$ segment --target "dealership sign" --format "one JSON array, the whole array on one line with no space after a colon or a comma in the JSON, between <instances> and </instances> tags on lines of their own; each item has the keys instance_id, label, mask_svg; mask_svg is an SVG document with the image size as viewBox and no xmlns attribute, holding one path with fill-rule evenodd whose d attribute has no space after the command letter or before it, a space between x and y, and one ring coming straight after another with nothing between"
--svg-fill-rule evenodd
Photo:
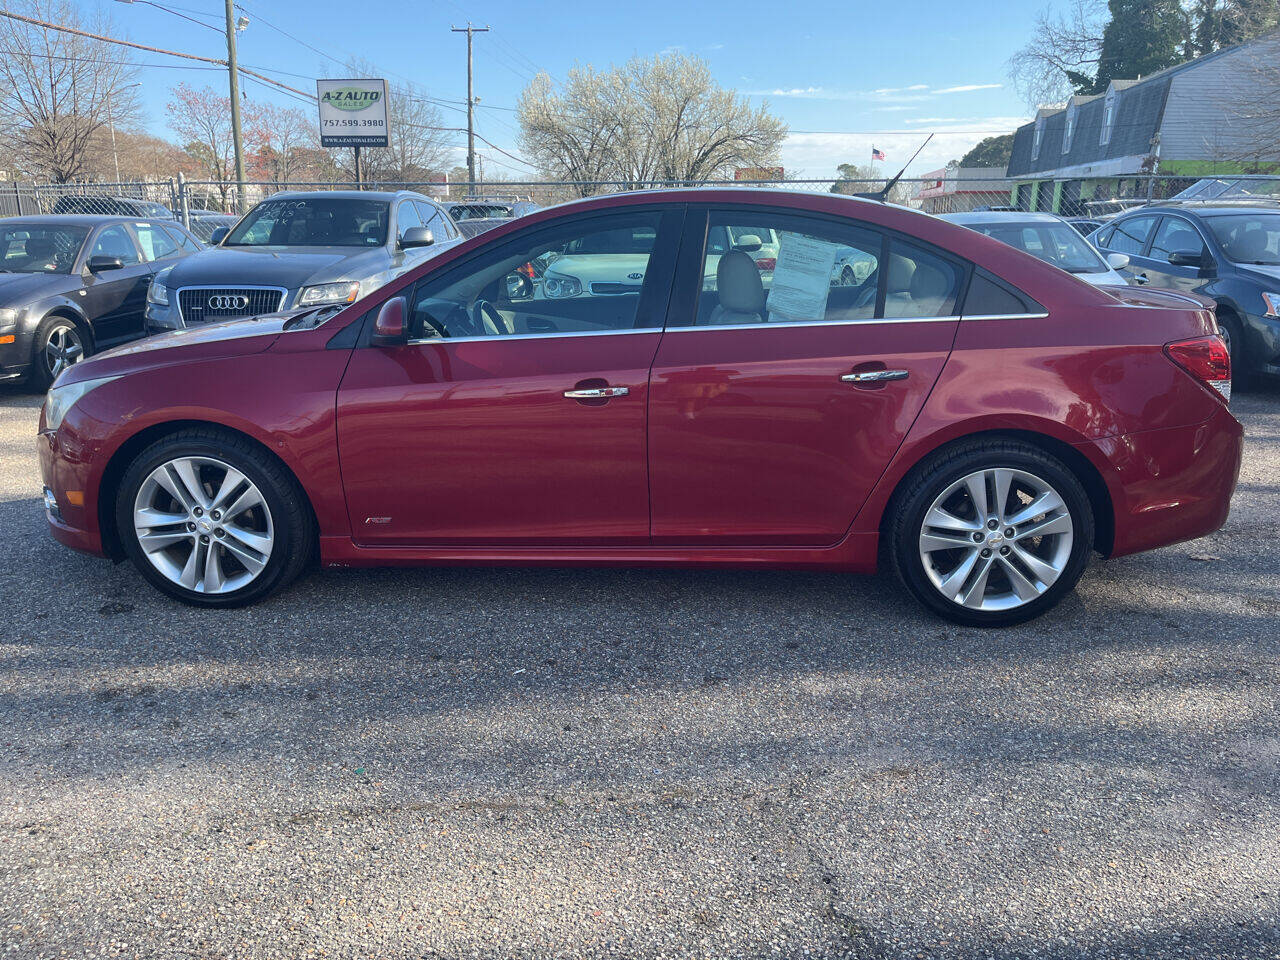
<instances>
[{"instance_id":1,"label":"dealership sign","mask_svg":"<svg viewBox=\"0 0 1280 960\"><path fill-rule=\"evenodd\" d=\"M388 147L387 87L385 79L352 79L348 80L317 80L321 141L322 147Z\"/></svg>"}]
</instances>

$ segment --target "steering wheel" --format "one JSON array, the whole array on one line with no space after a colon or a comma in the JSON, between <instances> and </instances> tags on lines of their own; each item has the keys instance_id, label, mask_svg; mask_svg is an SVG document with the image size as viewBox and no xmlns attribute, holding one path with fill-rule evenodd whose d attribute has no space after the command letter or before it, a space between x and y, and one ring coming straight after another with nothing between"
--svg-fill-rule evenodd
<instances>
[{"instance_id":1,"label":"steering wheel","mask_svg":"<svg viewBox=\"0 0 1280 960\"><path fill-rule=\"evenodd\" d=\"M512 332L500 312L494 307L492 303L484 299L477 299L473 305L471 312L474 325L477 330L488 336L497 336L508 335Z\"/></svg>"}]
</instances>

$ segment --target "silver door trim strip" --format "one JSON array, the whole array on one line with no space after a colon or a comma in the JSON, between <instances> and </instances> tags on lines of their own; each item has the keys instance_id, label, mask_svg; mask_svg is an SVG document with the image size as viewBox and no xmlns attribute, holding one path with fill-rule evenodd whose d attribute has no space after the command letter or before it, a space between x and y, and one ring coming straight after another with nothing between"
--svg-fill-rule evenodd
<instances>
[{"instance_id":1,"label":"silver door trim strip","mask_svg":"<svg viewBox=\"0 0 1280 960\"><path fill-rule=\"evenodd\" d=\"M1049 313L1025 313L1023 314L981 315L967 315L961 318L966 321L1007 320L1042 319L1048 319Z\"/></svg>"},{"instance_id":2,"label":"silver door trim strip","mask_svg":"<svg viewBox=\"0 0 1280 960\"><path fill-rule=\"evenodd\" d=\"M407 341L407 345L440 345L475 342L491 342L501 340L555 339L555 338L608 336L650 334L660 334L662 330L661 326L651 328L631 328L615 330L554 332L529 334L503 334L490 336L456 337L436 337L415 339Z\"/></svg>"}]
</instances>

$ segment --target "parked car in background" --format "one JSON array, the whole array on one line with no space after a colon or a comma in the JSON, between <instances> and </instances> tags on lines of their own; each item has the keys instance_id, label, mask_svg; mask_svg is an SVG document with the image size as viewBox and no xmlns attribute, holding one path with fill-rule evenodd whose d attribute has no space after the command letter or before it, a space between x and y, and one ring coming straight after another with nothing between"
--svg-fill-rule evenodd
<instances>
[{"instance_id":1,"label":"parked car in background","mask_svg":"<svg viewBox=\"0 0 1280 960\"><path fill-rule=\"evenodd\" d=\"M1129 262L1123 255L1110 254L1105 258L1063 218L1050 213L992 212L942 214L940 218L961 225L1031 254L1041 260L1096 285L1125 285L1127 279L1117 271Z\"/></svg>"},{"instance_id":2,"label":"parked car in background","mask_svg":"<svg viewBox=\"0 0 1280 960\"><path fill-rule=\"evenodd\" d=\"M1086 238L1102 226L1106 222L1105 218L1093 218L1074 216L1070 216L1062 218L1068 223L1079 233Z\"/></svg>"},{"instance_id":3,"label":"parked car in background","mask_svg":"<svg viewBox=\"0 0 1280 960\"><path fill-rule=\"evenodd\" d=\"M462 236L469 239L497 226L507 223L509 218L474 218L456 221L456 225Z\"/></svg>"},{"instance_id":4,"label":"parked car in background","mask_svg":"<svg viewBox=\"0 0 1280 960\"><path fill-rule=\"evenodd\" d=\"M526 215L542 208L538 204L525 200L511 200L496 198L469 198L461 201L445 201L441 204L457 223L477 219L493 219L502 220Z\"/></svg>"},{"instance_id":5,"label":"parked car in background","mask_svg":"<svg viewBox=\"0 0 1280 960\"><path fill-rule=\"evenodd\" d=\"M157 275L147 296L147 331L154 333L205 323L332 303L351 303L428 258L460 242L461 236L447 213L433 201L416 192L328 191L279 193L263 201L230 228L218 227L211 236L213 247Z\"/></svg>"},{"instance_id":6,"label":"parked car in background","mask_svg":"<svg viewBox=\"0 0 1280 960\"><path fill-rule=\"evenodd\" d=\"M0 380L26 376L33 387L44 390L69 366L99 350L142 336L145 296L153 273L201 249L200 243L174 221L147 221L100 216L59 215L39 217L19 217L0 219Z\"/></svg>"},{"instance_id":7,"label":"parked car in background","mask_svg":"<svg viewBox=\"0 0 1280 960\"><path fill-rule=\"evenodd\" d=\"M1220 206L1209 204L1143 207L1116 218L1092 237L1100 249L1126 255L1130 261L1123 270L1135 284L1172 288L1211 297L1216 303L1218 326L1229 347L1238 388L1246 385L1251 374L1280 375L1280 210L1273 204L1253 205L1226 202Z\"/></svg>"},{"instance_id":8,"label":"parked car in background","mask_svg":"<svg viewBox=\"0 0 1280 960\"><path fill-rule=\"evenodd\" d=\"M188 211L190 231L205 244L211 244L213 235L219 228L224 228L229 231L240 218L236 215L210 211Z\"/></svg>"},{"instance_id":9,"label":"parked car in background","mask_svg":"<svg viewBox=\"0 0 1280 960\"><path fill-rule=\"evenodd\" d=\"M1230 364L1208 301L1173 293L1085 284L1007 245L919 212L849 197L775 190L689 189L590 198L537 213L442 253L353 303L223 324L157 338L74 366L51 391L41 415L39 446L49 527L59 541L92 553L129 558L153 586L188 603L216 608L258 601L303 573L317 553L321 565L528 563L785 567L872 572L882 551L909 592L942 617L988 627L1028 619L1052 607L1073 588L1094 551L1117 556L1207 534L1225 521L1242 454L1242 432L1224 397ZM630 288L605 296L537 298L524 265L572 250L576 259L634 256ZM781 245L768 291L750 252L707 245L718 230L732 236L777 234ZM829 275L841 249L857 250L872 266L862 284L836 286Z\"/></svg>"},{"instance_id":10,"label":"parked car in background","mask_svg":"<svg viewBox=\"0 0 1280 960\"><path fill-rule=\"evenodd\" d=\"M151 219L178 219L171 209L159 203L133 198L77 194L60 196L54 203L51 212L55 214L77 214L114 216Z\"/></svg>"}]
</instances>

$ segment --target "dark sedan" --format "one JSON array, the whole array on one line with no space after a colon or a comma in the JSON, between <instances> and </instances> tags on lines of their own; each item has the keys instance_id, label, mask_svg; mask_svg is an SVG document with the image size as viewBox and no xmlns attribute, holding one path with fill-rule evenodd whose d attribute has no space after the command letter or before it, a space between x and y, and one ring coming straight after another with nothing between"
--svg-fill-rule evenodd
<instances>
[{"instance_id":1,"label":"dark sedan","mask_svg":"<svg viewBox=\"0 0 1280 960\"><path fill-rule=\"evenodd\" d=\"M9 218L0 221L0 380L27 376L32 386L43 391L69 365L98 350L142 336L146 291L154 272L203 247L176 221L159 222L104 216L53 215L40 217Z\"/></svg>"}]
</instances>

